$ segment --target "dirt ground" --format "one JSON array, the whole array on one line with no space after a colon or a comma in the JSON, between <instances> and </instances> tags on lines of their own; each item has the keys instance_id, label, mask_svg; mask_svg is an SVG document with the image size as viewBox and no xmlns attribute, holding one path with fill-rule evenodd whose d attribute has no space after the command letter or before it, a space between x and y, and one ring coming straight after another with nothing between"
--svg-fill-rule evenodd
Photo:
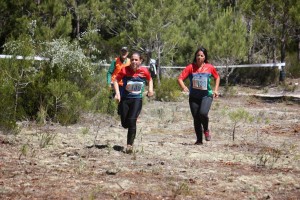
<instances>
[{"instance_id":1,"label":"dirt ground","mask_svg":"<svg viewBox=\"0 0 300 200\"><path fill-rule=\"evenodd\" d=\"M21 132L16 135L7 135L0 132L0 199L160 199L223 199L288 199L293 200L300 199L300 127L299 102L283 100L259 99L246 95L234 95L230 97L221 97L214 100L210 114L210 123L209 127L212 134L212 140L201 145L192 145L195 141L195 135L187 98L183 96L180 102L162 102L145 100L142 112L138 120L138 129L133 154L124 154L124 148L126 144L126 130L121 127L118 117L113 117L97 114L85 114L77 125L65 126L50 124L40 126L26 121L21 123ZM237 91L248 94L259 92L248 88L236 88ZM230 118L232 114L239 111L245 112L247 117ZM233 142L233 130L235 126L235 138Z\"/></svg>"}]
</instances>

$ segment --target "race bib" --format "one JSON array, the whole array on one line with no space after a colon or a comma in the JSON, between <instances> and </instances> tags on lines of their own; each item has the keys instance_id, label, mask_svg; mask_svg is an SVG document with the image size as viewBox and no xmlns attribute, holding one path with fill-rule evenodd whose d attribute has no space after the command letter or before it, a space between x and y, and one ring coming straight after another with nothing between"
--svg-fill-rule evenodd
<instances>
[{"instance_id":1,"label":"race bib","mask_svg":"<svg viewBox=\"0 0 300 200\"><path fill-rule=\"evenodd\" d=\"M129 81L126 86L126 90L131 93L140 94L142 90L143 86L143 82L137 82Z\"/></svg>"},{"instance_id":2,"label":"race bib","mask_svg":"<svg viewBox=\"0 0 300 200\"><path fill-rule=\"evenodd\" d=\"M193 77L192 81L193 83L193 87L194 89L203 90L207 90L207 81L208 83L207 77L200 76L198 77Z\"/></svg>"}]
</instances>

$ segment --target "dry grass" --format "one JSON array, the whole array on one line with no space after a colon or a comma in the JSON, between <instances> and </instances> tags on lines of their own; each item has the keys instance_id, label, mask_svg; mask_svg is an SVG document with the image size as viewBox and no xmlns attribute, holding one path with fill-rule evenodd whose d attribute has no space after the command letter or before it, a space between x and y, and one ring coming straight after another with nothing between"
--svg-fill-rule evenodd
<instances>
[{"instance_id":1,"label":"dry grass","mask_svg":"<svg viewBox=\"0 0 300 200\"><path fill-rule=\"evenodd\" d=\"M195 137L187 99L182 102L173 103L152 101L145 104L138 120L138 129L135 144L135 152L130 155L123 153L126 142L126 131L121 127L118 119L106 116L88 114L76 125L65 127L54 124L47 128L47 134L56 136L48 143L43 143L43 149L40 145L41 139L39 133L43 133L42 128L32 124L23 128L19 135L10 135L0 134L0 199L7 199L295 199L299 199L300 193L300 117L298 113L299 105L285 102L267 102L247 97L236 97L220 98L214 101L210 116L210 129L212 133L212 141L206 142L201 146L194 146ZM233 125L228 114L238 108L243 108L255 119L251 122L241 123L236 127L236 138L234 142L231 137Z\"/></svg>"}]
</instances>

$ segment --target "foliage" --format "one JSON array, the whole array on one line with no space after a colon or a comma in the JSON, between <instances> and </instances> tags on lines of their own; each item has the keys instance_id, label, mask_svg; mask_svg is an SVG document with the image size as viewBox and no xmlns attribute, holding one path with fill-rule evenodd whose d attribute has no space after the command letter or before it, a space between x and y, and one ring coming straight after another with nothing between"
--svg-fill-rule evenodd
<instances>
[{"instance_id":1,"label":"foliage","mask_svg":"<svg viewBox=\"0 0 300 200\"><path fill-rule=\"evenodd\" d=\"M101 1L93 0L77 1L73 0L65 1L21 1L1 0L0 5L0 53L13 55L13 59L1 59L0 80L0 107L3 111L0 115L0 126L16 128L16 121L24 119L35 119L42 123L46 120L54 120L63 123L73 123L77 121L80 113L87 108L105 112L114 113L116 105L114 101L109 102L110 90L100 81L105 80L105 76L100 75L91 62L100 63L106 63L116 56L121 46L127 45L131 51L138 51L146 56L145 63L151 58L157 59L158 68L158 83L161 76L159 66L164 65L185 65L191 61L195 50L200 44L208 49L210 62L216 65L225 65L241 63L254 63L286 61L287 76L294 77L299 77L299 61L300 57L299 40L300 4L295 0L282 1L278 0L270 1L246 0L242 1L192 0L183 1L171 0L138 1L122 0L107 0ZM238 72L241 81L250 82L249 77L256 77L250 81L266 84L273 82L278 75L276 70L264 70L257 72L255 68L248 71L239 70L234 74L227 67L225 71L220 71L221 76L225 78L226 85ZM168 101L176 100L179 93L176 81L166 78L160 87L156 88L157 99ZM50 61L34 61L29 58L37 55L47 57ZM27 59L19 60L14 57L20 55Z\"/></svg>"},{"instance_id":2,"label":"foliage","mask_svg":"<svg viewBox=\"0 0 300 200\"><path fill-rule=\"evenodd\" d=\"M225 70L219 70L220 76L225 78L226 86L226 90L229 82L229 75L233 73L234 68L229 69L228 65L231 65L239 63L243 60L246 55L247 51L246 30L246 25L242 20L242 16L231 8L227 8L227 9L220 13L220 14L216 20L214 30L210 35L211 41L209 45L212 52L212 56L217 63L221 65L225 65Z\"/></svg>"},{"instance_id":3,"label":"foliage","mask_svg":"<svg viewBox=\"0 0 300 200\"><path fill-rule=\"evenodd\" d=\"M113 116L116 114L117 110L117 104L113 97L113 92L112 87L107 85L106 79L106 75L107 71L103 69L100 70L100 71L95 74L95 76L93 76L94 80L92 81L94 84L94 89L92 98L87 102L88 104L88 109L92 111L108 114Z\"/></svg>"},{"instance_id":4,"label":"foliage","mask_svg":"<svg viewBox=\"0 0 300 200\"><path fill-rule=\"evenodd\" d=\"M162 79L161 83L156 89L156 99L160 101L177 101L181 94L180 89L177 82L177 79L173 78L166 78Z\"/></svg>"},{"instance_id":5,"label":"foliage","mask_svg":"<svg viewBox=\"0 0 300 200\"><path fill-rule=\"evenodd\" d=\"M288 56L288 62L285 64L287 65L286 72L287 70L286 75L292 78L300 78L300 64L297 57L298 55L295 53L289 53Z\"/></svg>"},{"instance_id":6,"label":"foliage","mask_svg":"<svg viewBox=\"0 0 300 200\"><path fill-rule=\"evenodd\" d=\"M253 121L253 117L249 112L242 108L240 108L234 111L229 112L228 114L230 118L233 123L232 139L233 141L235 140L235 136L236 128L237 128L239 123L243 122L244 123L251 122Z\"/></svg>"},{"instance_id":7,"label":"foliage","mask_svg":"<svg viewBox=\"0 0 300 200\"><path fill-rule=\"evenodd\" d=\"M64 124L75 123L78 119L80 115L80 114L84 108L85 99L84 97L79 90L79 88L75 85L68 81L62 80L56 81L58 80L51 80L48 84L47 88L50 92L50 96L48 106L49 104L49 110L52 110L53 113L51 113L53 116L54 121L60 122L60 123Z\"/></svg>"},{"instance_id":8,"label":"foliage","mask_svg":"<svg viewBox=\"0 0 300 200\"><path fill-rule=\"evenodd\" d=\"M50 59L50 62L38 63L30 59L11 59L1 60L4 64L1 70L1 78L2 86L0 90L4 97L2 105L5 106L6 116L1 118L2 123L0 124L13 127L16 121L26 118L36 118L39 123L45 123L45 120L51 120L59 122L62 124L76 123L82 113L86 107L86 99L93 94L92 80L91 79L94 73L94 69L90 63L88 58L83 54L82 50L77 43L70 43L61 39L44 43L45 50L43 55ZM25 37L5 44L5 50L8 54L30 56L32 55L33 46L32 39Z\"/></svg>"},{"instance_id":9,"label":"foliage","mask_svg":"<svg viewBox=\"0 0 300 200\"><path fill-rule=\"evenodd\" d=\"M231 82L230 80L229 83L234 84L244 84L253 85L264 86L272 84L277 83L279 79L278 80L279 74L279 70L276 68L256 67L254 68L241 68L235 69L234 73L230 76L232 76Z\"/></svg>"}]
</instances>

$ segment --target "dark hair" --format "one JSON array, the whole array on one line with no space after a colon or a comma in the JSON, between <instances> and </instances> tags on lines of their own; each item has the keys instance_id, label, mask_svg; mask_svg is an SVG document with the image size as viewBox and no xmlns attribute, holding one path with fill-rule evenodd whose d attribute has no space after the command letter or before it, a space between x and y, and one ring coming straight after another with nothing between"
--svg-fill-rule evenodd
<instances>
[{"instance_id":1,"label":"dark hair","mask_svg":"<svg viewBox=\"0 0 300 200\"><path fill-rule=\"evenodd\" d=\"M135 54L139 56L140 60L143 60L143 58L141 54L142 53L137 52L133 52L131 55L131 56Z\"/></svg>"},{"instance_id":2,"label":"dark hair","mask_svg":"<svg viewBox=\"0 0 300 200\"><path fill-rule=\"evenodd\" d=\"M194 59L193 62L196 63L196 60L197 54L200 50L201 51L204 53L205 57L205 58L204 62L207 63L208 63L208 56L207 51L204 47L200 46L196 51L194 55Z\"/></svg>"}]
</instances>

